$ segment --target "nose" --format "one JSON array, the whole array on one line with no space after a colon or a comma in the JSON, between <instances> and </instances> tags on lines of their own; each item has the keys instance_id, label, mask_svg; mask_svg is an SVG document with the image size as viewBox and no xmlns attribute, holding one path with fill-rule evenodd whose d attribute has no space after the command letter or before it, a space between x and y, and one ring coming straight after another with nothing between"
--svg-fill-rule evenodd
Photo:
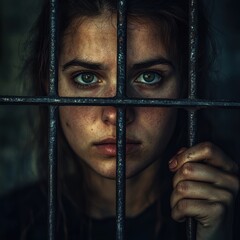
<instances>
[{"instance_id":1,"label":"nose","mask_svg":"<svg viewBox=\"0 0 240 240\"><path fill-rule=\"evenodd\" d=\"M112 125L116 126L117 122L117 109L115 107L109 106L104 106L102 112L102 121L105 123L103 124ZM126 111L126 125L129 124L134 121L134 109L127 108Z\"/></svg>"}]
</instances>

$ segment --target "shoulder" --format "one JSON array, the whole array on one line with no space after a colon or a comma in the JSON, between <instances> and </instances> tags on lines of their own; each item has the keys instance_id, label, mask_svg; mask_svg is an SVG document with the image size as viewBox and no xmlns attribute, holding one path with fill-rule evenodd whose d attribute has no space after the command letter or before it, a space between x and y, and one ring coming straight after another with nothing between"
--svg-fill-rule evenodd
<instances>
[{"instance_id":1,"label":"shoulder","mask_svg":"<svg viewBox=\"0 0 240 240\"><path fill-rule=\"evenodd\" d=\"M46 229L47 217L47 198L41 189L41 185L37 183L14 191L0 198L0 239L19 239L20 235L26 234L34 228L33 226L40 228Z\"/></svg>"}]
</instances>

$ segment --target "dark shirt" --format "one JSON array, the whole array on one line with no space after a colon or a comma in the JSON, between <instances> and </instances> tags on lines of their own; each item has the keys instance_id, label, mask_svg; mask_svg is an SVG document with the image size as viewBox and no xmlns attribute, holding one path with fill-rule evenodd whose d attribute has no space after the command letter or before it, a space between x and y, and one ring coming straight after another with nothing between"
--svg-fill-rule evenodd
<instances>
[{"instance_id":1,"label":"dark shirt","mask_svg":"<svg viewBox=\"0 0 240 240\"><path fill-rule=\"evenodd\" d=\"M33 187L28 187L4 197L0 199L0 240L48 240L47 209L47 199L38 186L31 186ZM59 216L57 226L57 240L75 240L79 239L90 240L111 240L116 239L115 235L116 229L115 222L115 218L107 218L102 220L87 218L83 219L77 212L71 203L66 199L62 202L64 209L65 217ZM184 235L185 229L183 224L178 224L169 217L167 217L161 224L160 230L156 236L157 207L157 203L154 203L142 213L135 217L126 219L126 239L131 240L151 240L156 239L167 240L171 240L175 239L179 240L186 239Z\"/></svg>"}]
</instances>

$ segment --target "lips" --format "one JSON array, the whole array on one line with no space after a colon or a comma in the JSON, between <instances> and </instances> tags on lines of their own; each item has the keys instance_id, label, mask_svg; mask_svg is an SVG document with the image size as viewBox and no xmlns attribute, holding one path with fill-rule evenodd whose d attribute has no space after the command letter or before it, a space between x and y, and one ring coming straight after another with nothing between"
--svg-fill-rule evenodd
<instances>
[{"instance_id":1,"label":"lips","mask_svg":"<svg viewBox=\"0 0 240 240\"><path fill-rule=\"evenodd\" d=\"M117 154L117 142L116 138L108 138L104 139L99 141L100 142L95 142L93 145L96 149L99 154L109 157L115 157ZM137 140L127 138L126 141L126 154L129 154L135 152L140 149L141 142Z\"/></svg>"}]
</instances>

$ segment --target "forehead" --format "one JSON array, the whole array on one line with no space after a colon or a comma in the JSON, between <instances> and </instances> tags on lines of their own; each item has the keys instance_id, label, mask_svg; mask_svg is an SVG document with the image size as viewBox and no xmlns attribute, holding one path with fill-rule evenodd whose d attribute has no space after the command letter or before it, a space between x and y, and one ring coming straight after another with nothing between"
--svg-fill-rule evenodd
<instances>
[{"instance_id":1,"label":"forehead","mask_svg":"<svg viewBox=\"0 0 240 240\"><path fill-rule=\"evenodd\" d=\"M96 58L102 59L105 58L116 57L117 49L117 21L115 15L103 15L95 17L88 17L81 19L75 19L65 32L62 46L61 53L65 58L82 57L91 60L97 60ZM140 61L144 58L150 57L152 58L162 56L167 58L169 57L167 52L161 41L161 32L154 22L148 19L131 19L128 21L127 40L127 52L128 62L136 61Z\"/></svg>"}]
</instances>

